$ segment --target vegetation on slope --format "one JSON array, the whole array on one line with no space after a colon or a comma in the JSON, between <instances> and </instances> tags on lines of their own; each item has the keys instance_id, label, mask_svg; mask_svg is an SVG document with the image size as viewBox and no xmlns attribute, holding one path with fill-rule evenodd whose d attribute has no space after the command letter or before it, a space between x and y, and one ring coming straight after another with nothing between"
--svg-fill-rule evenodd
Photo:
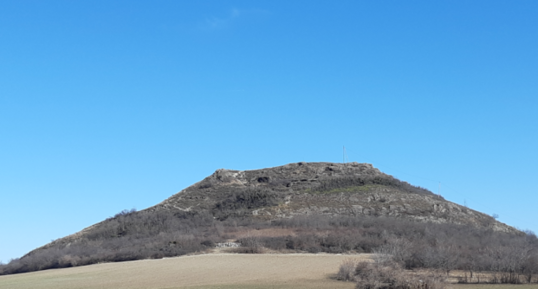
<instances>
[{"instance_id":1,"label":"vegetation on slope","mask_svg":"<svg viewBox=\"0 0 538 289\"><path fill-rule=\"evenodd\" d=\"M210 212L216 218L220 220L224 220L231 217L240 218L247 218L252 216L252 210L265 207L270 207L275 206L282 202L284 198L281 193L261 188L256 190L252 189L238 190L238 192L233 192L227 195L223 200L216 203Z\"/></svg>"},{"instance_id":2,"label":"vegetation on slope","mask_svg":"<svg viewBox=\"0 0 538 289\"><path fill-rule=\"evenodd\" d=\"M234 240L242 244L242 251L254 253L269 250L288 252L368 253L375 252L387 252L396 256L404 268L434 268L446 270L462 269L471 272L487 270L527 276L531 279L538 269L538 243L534 234L524 234L516 230L495 231L493 218L448 202L426 190L398 180L382 173L367 164L352 164L348 166L340 164L320 163L309 164L299 163L263 170L245 172L221 170L156 206L143 211L124 211L75 235L57 240L5 265L0 265L0 274L9 274L106 262L169 257L212 250L216 243ZM245 237L244 232L284 230L287 234L260 234ZM465 225L456 223L461 220L466 221Z\"/></svg>"},{"instance_id":3,"label":"vegetation on slope","mask_svg":"<svg viewBox=\"0 0 538 289\"><path fill-rule=\"evenodd\" d=\"M177 256L206 250L214 247L215 243L233 239L243 244L247 252L261 252L267 249L289 252L326 252L330 253L359 252L383 252L394 255L404 268L431 268L440 269L448 272L455 269L466 270L471 274L478 271L502 272L519 276L524 275L531 282L538 269L538 240L534 234L510 234L452 224L421 223L391 218L365 218L314 216L299 216L295 218L275 221L263 221L250 218L231 218L221 221L209 215L195 214L146 214L133 212L119 215L104 222L96 230L74 243L57 244L31 253L0 268L2 274L19 273L38 270L76 266L96 263ZM287 229L292 233L282 236L270 235L238 238L240 231L258 231L264 229Z\"/></svg>"},{"instance_id":4,"label":"vegetation on slope","mask_svg":"<svg viewBox=\"0 0 538 289\"><path fill-rule=\"evenodd\" d=\"M383 186L400 190L404 192L422 195L434 196L439 197L428 190L423 188L411 185L409 183L401 181L391 176L385 175L377 175L373 176L343 177L331 179L321 181L319 186L318 186L312 191L323 193L339 192L343 189L352 188L369 188L373 186Z\"/></svg>"}]
</instances>

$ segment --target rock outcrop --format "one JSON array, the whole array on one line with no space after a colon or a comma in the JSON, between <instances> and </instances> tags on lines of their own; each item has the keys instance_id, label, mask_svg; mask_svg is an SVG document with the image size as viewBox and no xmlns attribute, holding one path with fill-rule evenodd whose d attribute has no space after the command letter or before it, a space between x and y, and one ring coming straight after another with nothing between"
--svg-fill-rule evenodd
<instances>
[{"instance_id":1,"label":"rock outcrop","mask_svg":"<svg viewBox=\"0 0 538 289\"><path fill-rule=\"evenodd\" d=\"M224 218L238 213L224 208L226 203L240 202L251 195L254 200L245 204L230 207L241 209L241 216L249 215L254 218L267 219L289 218L299 215L320 214L324 215L371 216L402 218L435 223L451 223L491 228L497 231L514 232L518 230L497 221L490 216L448 201L429 191L398 180L381 172L370 164L358 163L306 163L300 162L277 167L257 170L243 171L220 169L210 176L172 196L158 205L147 209L147 211L170 210L187 211L208 211L220 218ZM219 212L219 208L223 208L224 212Z\"/></svg>"}]
</instances>

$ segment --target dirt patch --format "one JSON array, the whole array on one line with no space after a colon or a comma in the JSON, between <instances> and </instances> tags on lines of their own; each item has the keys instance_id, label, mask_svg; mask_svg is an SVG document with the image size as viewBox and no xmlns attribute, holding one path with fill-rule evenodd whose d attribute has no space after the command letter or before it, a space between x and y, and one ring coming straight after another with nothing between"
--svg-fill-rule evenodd
<instances>
[{"instance_id":1,"label":"dirt patch","mask_svg":"<svg viewBox=\"0 0 538 289\"><path fill-rule=\"evenodd\" d=\"M235 232L234 235L237 239L249 237L274 237L291 236L295 236L296 234L294 230L293 229L281 228L265 228L267 229L253 230L248 230Z\"/></svg>"}]
</instances>

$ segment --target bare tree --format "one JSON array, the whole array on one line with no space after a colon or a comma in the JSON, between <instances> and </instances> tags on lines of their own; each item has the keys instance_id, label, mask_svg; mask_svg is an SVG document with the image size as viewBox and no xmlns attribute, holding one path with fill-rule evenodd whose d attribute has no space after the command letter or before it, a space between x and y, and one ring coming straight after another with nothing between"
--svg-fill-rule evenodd
<instances>
[{"instance_id":1,"label":"bare tree","mask_svg":"<svg viewBox=\"0 0 538 289\"><path fill-rule=\"evenodd\" d=\"M504 246L490 247L487 251L490 259L492 270L500 274L500 278L495 274L493 282L518 284L522 282L519 275L526 271L532 271L529 266L525 271L524 265L525 264L532 265L529 261L533 247L526 239L516 239Z\"/></svg>"},{"instance_id":2,"label":"bare tree","mask_svg":"<svg viewBox=\"0 0 538 289\"><path fill-rule=\"evenodd\" d=\"M377 255L376 256L379 260L390 259L403 266L405 266L407 262L411 257L413 244L409 240L398 238L392 237L394 238L389 239L386 244L374 250Z\"/></svg>"}]
</instances>

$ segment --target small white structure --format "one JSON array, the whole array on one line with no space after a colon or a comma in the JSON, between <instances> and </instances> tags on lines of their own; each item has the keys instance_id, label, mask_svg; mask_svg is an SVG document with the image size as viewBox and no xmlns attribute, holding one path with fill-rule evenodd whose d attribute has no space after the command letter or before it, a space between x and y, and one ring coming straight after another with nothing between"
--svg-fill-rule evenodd
<instances>
[{"instance_id":1,"label":"small white structure","mask_svg":"<svg viewBox=\"0 0 538 289\"><path fill-rule=\"evenodd\" d=\"M240 247L240 244L235 242L227 242L223 243L217 243L216 247L219 248L233 248Z\"/></svg>"}]
</instances>

